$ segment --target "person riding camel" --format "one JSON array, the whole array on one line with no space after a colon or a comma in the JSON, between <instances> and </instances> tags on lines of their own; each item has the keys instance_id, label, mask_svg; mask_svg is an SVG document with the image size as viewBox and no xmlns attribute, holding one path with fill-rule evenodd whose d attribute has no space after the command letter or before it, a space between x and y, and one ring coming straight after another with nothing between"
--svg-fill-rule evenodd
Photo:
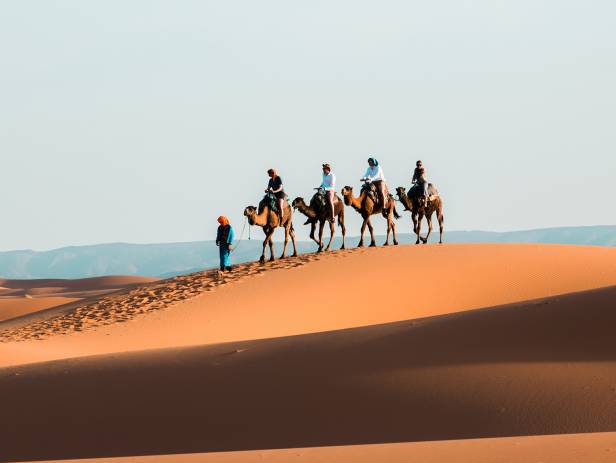
<instances>
[{"instance_id":1,"label":"person riding camel","mask_svg":"<svg viewBox=\"0 0 616 463\"><path fill-rule=\"evenodd\" d=\"M323 174L322 178L322 182L319 188L325 191L328 205L332 216L328 219L333 222L335 215L334 211L335 189L335 183L336 179L334 174L331 170L331 166L327 163L322 165Z\"/></svg>"},{"instance_id":2,"label":"person riding camel","mask_svg":"<svg viewBox=\"0 0 616 463\"><path fill-rule=\"evenodd\" d=\"M429 200L428 187L428 182L426 176L426 172L421 160L417 160L416 167L413 174L412 183L417 185L421 189L424 200L427 206Z\"/></svg>"},{"instance_id":3,"label":"person riding camel","mask_svg":"<svg viewBox=\"0 0 616 463\"><path fill-rule=\"evenodd\" d=\"M381 167L376 159L371 156L368 160L369 167L364 175L360 180L374 185L379 194L380 203L383 209L387 206L387 196L385 180L383 171Z\"/></svg>"},{"instance_id":4,"label":"person riding camel","mask_svg":"<svg viewBox=\"0 0 616 463\"><path fill-rule=\"evenodd\" d=\"M280 221L282 224L284 217L284 205L285 193L283 187L283 182L281 177L277 173L275 169L271 168L267 172L270 178L267 189L266 188L265 193L269 193L273 194L277 201L279 211Z\"/></svg>"}]
</instances>

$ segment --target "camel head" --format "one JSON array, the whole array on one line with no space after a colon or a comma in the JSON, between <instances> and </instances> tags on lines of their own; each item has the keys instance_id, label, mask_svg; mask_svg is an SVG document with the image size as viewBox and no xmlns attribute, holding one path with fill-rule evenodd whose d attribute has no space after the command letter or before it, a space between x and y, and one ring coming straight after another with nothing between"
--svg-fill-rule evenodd
<instances>
[{"instance_id":1,"label":"camel head","mask_svg":"<svg viewBox=\"0 0 616 463\"><path fill-rule=\"evenodd\" d=\"M404 210L408 211L408 207L406 207L406 201L408 200L408 196L406 196L406 190L407 189L402 186L400 186L396 188L396 196L398 196L398 201L400 201L403 205L404 203Z\"/></svg>"},{"instance_id":2,"label":"camel head","mask_svg":"<svg viewBox=\"0 0 616 463\"><path fill-rule=\"evenodd\" d=\"M255 219L256 213L257 215L257 211L256 207L252 206L249 206L245 208L244 212L244 216L248 218L248 221L250 225L254 225Z\"/></svg>"},{"instance_id":3,"label":"camel head","mask_svg":"<svg viewBox=\"0 0 616 463\"><path fill-rule=\"evenodd\" d=\"M410 203L410 199L407 195L406 190L404 187L397 187L396 190L396 194L398 198L398 199L404 206L405 210L410 210L408 206Z\"/></svg>"},{"instance_id":4,"label":"camel head","mask_svg":"<svg viewBox=\"0 0 616 463\"><path fill-rule=\"evenodd\" d=\"M351 200L353 193L353 188L350 186L345 186L341 191L342 197L343 195L345 205L349 206L350 204L351 206Z\"/></svg>"},{"instance_id":5,"label":"camel head","mask_svg":"<svg viewBox=\"0 0 616 463\"><path fill-rule=\"evenodd\" d=\"M298 209L298 207L306 207L306 205L304 200L302 197L298 197L294 199L292 203L292 207L295 209Z\"/></svg>"}]
</instances>

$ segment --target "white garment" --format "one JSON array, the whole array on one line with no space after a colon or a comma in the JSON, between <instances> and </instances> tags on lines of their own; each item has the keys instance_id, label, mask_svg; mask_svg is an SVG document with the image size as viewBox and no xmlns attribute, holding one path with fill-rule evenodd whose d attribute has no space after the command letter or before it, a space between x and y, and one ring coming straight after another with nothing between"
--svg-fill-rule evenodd
<instances>
[{"instance_id":1,"label":"white garment","mask_svg":"<svg viewBox=\"0 0 616 463\"><path fill-rule=\"evenodd\" d=\"M323 173L323 178L322 183L320 187L327 191L335 191L335 175L331 172L328 174Z\"/></svg>"},{"instance_id":2,"label":"white garment","mask_svg":"<svg viewBox=\"0 0 616 463\"><path fill-rule=\"evenodd\" d=\"M378 166L369 166L364 176L369 182L380 181L378 180L385 182L383 171L380 165Z\"/></svg>"}]
</instances>

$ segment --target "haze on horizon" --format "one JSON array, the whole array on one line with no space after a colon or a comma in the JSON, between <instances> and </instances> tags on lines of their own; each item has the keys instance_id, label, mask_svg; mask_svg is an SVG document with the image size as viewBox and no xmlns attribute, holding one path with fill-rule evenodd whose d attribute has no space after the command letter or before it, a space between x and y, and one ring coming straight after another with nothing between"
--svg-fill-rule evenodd
<instances>
[{"instance_id":1,"label":"haze on horizon","mask_svg":"<svg viewBox=\"0 0 616 463\"><path fill-rule=\"evenodd\" d=\"M269 167L278 167L290 196L309 196L320 181L320 163L327 161L333 164L340 188L346 184L358 186L370 153L382 163L390 187L408 186L414 161L421 158L444 197L446 229L500 230L616 223L615 147L616 77L616 4L608 1L525 0L502 2L487 0L426 2L410 1L215 2L211 1L6 1L0 2L0 51L3 63L0 78L0 150L3 170L0 191L4 200L0 250L55 247L117 241L143 243L213 239L218 215L227 214L240 233L243 207L260 199ZM358 234L358 214L347 210L349 236ZM295 226L301 239L308 233L298 213ZM410 232L407 213L399 223L399 232ZM376 231L383 232L384 220L375 219Z\"/></svg>"}]
</instances>

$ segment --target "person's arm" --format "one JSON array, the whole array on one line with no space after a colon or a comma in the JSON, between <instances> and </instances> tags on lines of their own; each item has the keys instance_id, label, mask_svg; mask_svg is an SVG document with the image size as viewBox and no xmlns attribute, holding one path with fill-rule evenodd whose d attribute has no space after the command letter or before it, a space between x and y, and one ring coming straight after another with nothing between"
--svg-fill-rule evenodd
<instances>
[{"instance_id":1,"label":"person's arm","mask_svg":"<svg viewBox=\"0 0 616 463\"><path fill-rule=\"evenodd\" d=\"M322 182L319 188L326 189L327 189L326 180L326 176L324 173L322 176Z\"/></svg>"},{"instance_id":2,"label":"person's arm","mask_svg":"<svg viewBox=\"0 0 616 463\"><path fill-rule=\"evenodd\" d=\"M234 231L232 227L230 225L229 227L229 231L227 239L227 244L230 246L232 243L234 239Z\"/></svg>"},{"instance_id":3,"label":"person's arm","mask_svg":"<svg viewBox=\"0 0 616 463\"><path fill-rule=\"evenodd\" d=\"M417 182L418 174L417 168L416 170L415 168L412 179L412 183L415 184Z\"/></svg>"},{"instance_id":4,"label":"person's arm","mask_svg":"<svg viewBox=\"0 0 616 463\"><path fill-rule=\"evenodd\" d=\"M360 180L363 181L372 181L372 179L370 173L370 166L366 171L364 175Z\"/></svg>"},{"instance_id":5,"label":"person's arm","mask_svg":"<svg viewBox=\"0 0 616 463\"><path fill-rule=\"evenodd\" d=\"M219 246L220 244L221 234L222 230L220 225L217 230L216 245Z\"/></svg>"},{"instance_id":6,"label":"person's arm","mask_svg":"<svg viewBox=\"0 0 616 463\"><path fill-rule=\"evenodd\" d=\"M331 176L331 181L329 186L329 190L331 191L335 191L335 185L336 179L335 174L332 173Z\"/></svg>"}]
</instances>

